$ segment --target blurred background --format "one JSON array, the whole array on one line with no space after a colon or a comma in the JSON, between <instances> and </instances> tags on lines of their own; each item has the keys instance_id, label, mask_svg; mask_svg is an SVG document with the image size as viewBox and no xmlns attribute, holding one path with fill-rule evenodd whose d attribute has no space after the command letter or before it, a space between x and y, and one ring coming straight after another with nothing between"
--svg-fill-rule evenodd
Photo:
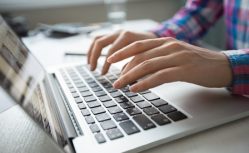
<instances>
[{"instance_id":1,"label":"blurred background","mask_svg":"<svg viewBox=\"0 0 249 153\"><path fill-rule=\"evenodd\" d=\"M23 17L18 19L26 22L26 29L33 29L40 23L49 24L79 22L88 23L107 22L106 7L103 0L43 0L39 1L29 0L0 0L0 13L10 16L15 17L21 16ZM146 19L151 19L158 22L161 22L170 18L179 9L185 4L185 0L127 0L126 10L127 12L127 20ZM223 20L222 18L209 32L203 39L206 42L212 45L222 49L224 48L225 42L224 44L225 30Z\"/></svg>"}]
</instances>

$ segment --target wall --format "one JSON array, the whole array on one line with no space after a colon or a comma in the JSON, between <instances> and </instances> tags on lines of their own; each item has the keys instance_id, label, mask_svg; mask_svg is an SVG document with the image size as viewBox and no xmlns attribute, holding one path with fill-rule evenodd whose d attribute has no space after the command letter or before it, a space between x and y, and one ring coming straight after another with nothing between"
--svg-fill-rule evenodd
<instances>
[{"instance_id":1,"label":"wall","mask_svg":"<svg viewBox=\"0 0 249 153\"><path fill-rule=\"evenodd\" d=\"M104 3L91 4L61 7L48 8L44 9L41 8L25 10L13 11L11 12L15 15L23 15L27 17L30 22L32 27L34 27L39 23L44 23L51 24L63 22L83 22L87 23L100 22L106 21L106 9ZM127 19L141 19L148 18L160 22L169 18L182 6L183 6L186 0L130 0L127 4ZM207 36L203 37L205 41L222 49L224 45L224 29L225 31L224 25L221 20L215 27L211 29Z\"/></svg>"}]
</instances>

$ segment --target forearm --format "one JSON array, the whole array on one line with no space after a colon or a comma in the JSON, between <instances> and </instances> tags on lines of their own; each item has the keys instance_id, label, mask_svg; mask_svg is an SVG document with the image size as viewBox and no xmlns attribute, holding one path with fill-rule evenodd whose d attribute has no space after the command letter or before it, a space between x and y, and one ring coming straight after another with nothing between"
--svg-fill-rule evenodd
<instances>
[{"instance_id":1,"label":"forearm","mask_svg":"<svg viewBox=\"0 0 249 153\"><path fill-rule=\"evenodd\" d=\"M233 80L230 87L229 88L230 91L235 94L245 95L249 95L249 49L241 49L243 50L239 50L225 51L224 52L227 56L230 62L230 65L232 69L233 75Z\"/></svg>"}]
</instances>

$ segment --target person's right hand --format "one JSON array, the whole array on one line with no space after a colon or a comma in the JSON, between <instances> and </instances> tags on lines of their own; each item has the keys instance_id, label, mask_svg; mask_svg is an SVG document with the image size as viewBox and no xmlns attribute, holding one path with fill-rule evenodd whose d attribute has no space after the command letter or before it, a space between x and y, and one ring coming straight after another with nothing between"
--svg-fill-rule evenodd
<instances>
[{"instance_id":1,"label":"person's right hand","mask_svg":"<svg viewBox=\"0 0 249 153\"><path fill-rule=\"evenodd\" d=\"M89 50L88 52L87 61L90 66L90 68L93 72L96 69L97 65L98 58L99 58L103 49L104 48L109 45L112 45L108 52L106 59L115 52L132 43L139 40L151 39L156 38L156 35L151 32L139 32L123 31L119 31L114 33L113 34L101 36L96 37L91 45ZM108 72L110 65L111 64L106 61L108 60L105 60L102 71L102 74L106 74Z\"/></svg>"}]
</instances>

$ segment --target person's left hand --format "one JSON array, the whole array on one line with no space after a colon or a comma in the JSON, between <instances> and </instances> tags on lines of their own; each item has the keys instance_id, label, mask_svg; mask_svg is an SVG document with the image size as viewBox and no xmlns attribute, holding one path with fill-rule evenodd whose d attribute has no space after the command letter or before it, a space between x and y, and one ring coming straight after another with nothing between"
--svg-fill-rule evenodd
<instances>
[{"instance_id":1,"label":"person's left hand","mask_svg":"<svg viewBox=\"0 0 249 153\"><path fill-rule=\"evenodd\" d=\"M129 89L133 92L140 92L157 86L162 84L177 81L182 81L196 84L207 87L224 87L230 85L232 78L232 74L228 59L227 59L226 55L221 52L216 52L206 49L191 45L173 38L158 38L156 39L151 39L139 41L133 43L123 48L112 55L108 58L108 62L113 63L120 61L129 57L135 56L123 69L120 78L113 84L114 88L121 88L138 80L138 82L132 85Z\"/></svg>"}]
</instances>

